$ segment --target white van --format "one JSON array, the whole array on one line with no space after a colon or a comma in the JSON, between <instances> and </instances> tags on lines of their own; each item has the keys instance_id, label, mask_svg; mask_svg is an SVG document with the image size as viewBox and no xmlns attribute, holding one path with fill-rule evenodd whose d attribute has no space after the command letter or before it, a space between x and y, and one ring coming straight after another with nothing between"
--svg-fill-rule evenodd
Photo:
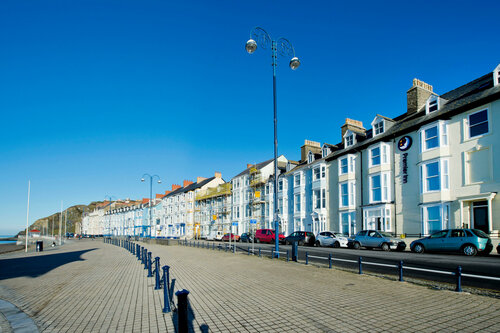
<instances>
[{"instance_id":1,"label":"white van","mask_svg":"<svg viewBox=\"0 0 500 333\"><path fill-rule=\"evenodd\" d=\"M219 241L222 240L223 234L223 232L221 231L213 231L207 235L206 240L211 241L215 240Z\"/></svg>"}]
</instances>

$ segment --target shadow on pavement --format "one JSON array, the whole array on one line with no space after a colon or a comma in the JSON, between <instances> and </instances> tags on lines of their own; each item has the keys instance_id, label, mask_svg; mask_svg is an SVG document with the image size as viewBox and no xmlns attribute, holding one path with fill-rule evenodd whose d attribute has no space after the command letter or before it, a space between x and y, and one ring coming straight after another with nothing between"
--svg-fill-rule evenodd
<instances>
[{"instance_id":1,"label":"shadow on pavement","mask_svg":"<svg viewBox=\"0 0 500 333\"><path fill-rule=\"evenodd\" d=\"M175 329L176 332L180 333L195 332L194 328L193 327L193 322L195 318L195 315L193 310L190 304L190 302L188 299L188 328L187 332L183 332L183 331L179 329L178 322L178 309L176 308L173 312L172 319ZM205 323L199 326L199 328L202 333L208 333L209 331L209 326Z\"/></svg>"},{"instance_id":2,"label":"shadow on pavement","mask_svg":"<svg viewBox=\"0 0 500 333\"><path fill-rule=\"evenodd\" d=\"M25 276L30 277L38 277L58 267L74 261L85 261L81 257L84 253L95 250L97 248L86 250L45 255L7 259L0 259L0 280L1 280Z\"/></svg>"}]
</instances>

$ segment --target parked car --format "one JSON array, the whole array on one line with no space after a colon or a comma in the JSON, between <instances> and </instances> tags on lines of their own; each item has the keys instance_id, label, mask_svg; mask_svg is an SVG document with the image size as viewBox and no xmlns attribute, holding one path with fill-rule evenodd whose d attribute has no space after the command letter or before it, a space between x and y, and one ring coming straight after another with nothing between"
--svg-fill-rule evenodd
<instances>
[{"instance_id":1,"label":"parked car","mask_svg":"<svg viewBox=\"0 0 500 333\"><path fill-rule=\"evenodd\" d=\"M344 235L340 233L336 233L328 231L324 231L319 233L316 237L315 244L317 246L330 246L336 248L343 246L341 247L347 247L348 245L348 238L344 236Z\"/></svg>"},{"instance_id":2,"label":"parked car","mask_svg":"<svg viewBox=\"0 0 500 333\"><path fill-rule=\"evenodd\" d=\"M382 231L374 230L363 230L358 232L350 244L351 248L358 249L364 247L368 249L379 248L385 251L393 250L402 251L406 248L406 244L403 240L393 237L390 233Z\"/></svg>"},{"instance_id":3,"label":"parked car","mask_svg":"<svg viewBox=\"0 0 500 333\"><path fill-rule=\"evenodd\" d=\"M446 229L434 233L427 237L416 240L411 243L410 246L411 251L417 253L422 253L426 251L431 252L459 252L468 256L473 256L479 253L486 255L492 251L493 247L491 240L488 235L481 230L477 229Z\"/></svg>"},{"instance_id":4,"label":"parked car","mask_svg":"<svg viewBox=\"0 0 500 333\"><path fill-rule=\"evenodd\" d=\"M499 243L496 248L498 254L500 254L500 243Z\"/></svg>"},{"instance_id":5,"label":"parked car","mask_svg":"<svg viewBox=\"0 0 500 333\"><path fill-rule=\"evenodd\" d=\"M248 242L246 243L252 242L254 241L254 237L249 233L243 233L240 237L240 242Z\"/></svg>"},{"instance_id":6,"label":"parked car","mask_svg":"<svg viewBox=\"0 0 500 333\"><path fill-rule=\"evenodd\" d=\"M231 241L239 241L240 237L239 235L226 233L226 234L223 235L222 240L223 241L229 241L230 237L231 234Z\"/></svg>"},{"instance_id":7,"label":"parked car","mask_svg":"<svg viewBox=\"0 0 500 333\"><path fill-rule=\"evenodd\" d=\"M275 242L275 233L273 229L258 229L256 232L255 237L255 241L258 243L263 242L267 243L271 243ZM279 234L278 237L279 242L283 242L285 238L284 234Z\"/></svg>"},{"instance_id":8,"label":"parked car","mask_svg":"<svg viewBox=\"0 0 500 333\"><path fill-rule=\"evenodd\" d=\"M284 239L285 244L292 244L297 241L299 246L305 245L306 244L310 246L314 246L315 242L315 237L313 233L311 232L301 231L298 231L294 232Z\"/></svg>"}]
</instances>

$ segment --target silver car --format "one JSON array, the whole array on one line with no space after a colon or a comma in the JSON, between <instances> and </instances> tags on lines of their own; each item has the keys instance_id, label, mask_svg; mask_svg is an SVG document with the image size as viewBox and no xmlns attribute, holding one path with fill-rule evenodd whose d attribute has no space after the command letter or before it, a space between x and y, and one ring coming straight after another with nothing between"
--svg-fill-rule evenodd
<instances>
[{"instance_id":1,"label":"silver car","mask_svg":"<svg viewBox=\"0 0 500 333\"><path fill-rule=\"evenodd\" d=\"M315 245L318 246L330 246L335 248L342 247L347 247L348 243L348 238L345 237L341 234L328 231L323 231L325 232L320 232L316 237Z\"/></svg>"},{"instance_id":2,"label":"silver car","mask_svg":"<svg viewBox=\"0 0 500 333\"><path fill-rule=\"evenodd\" d=\"M364 247L368 249L379 248L385 251L393 250L402 251L406 248L406 243L400 239L393 237L390 233L381 231L373 230L364 230L357 233L352 243L352 247L355 249L359 249L360 247Z\"/></svg>"}]
</instances>

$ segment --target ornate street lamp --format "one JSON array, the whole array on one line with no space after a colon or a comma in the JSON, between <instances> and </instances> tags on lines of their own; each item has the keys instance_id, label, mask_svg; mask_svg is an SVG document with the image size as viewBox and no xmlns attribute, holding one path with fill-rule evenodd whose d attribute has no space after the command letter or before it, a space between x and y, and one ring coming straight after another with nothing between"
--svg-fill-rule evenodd
<instances>
[{"instance_id":1,"label":"ornate street lamp","mask_svg":"<svg viewBox=\"0 0 500 333\"><path fill-rule=\"evenodd\" d=\"M273 73L273 96L274 118L274 212L273 217L275 232L275 256L279 258L279 239L278 202L277 196L278 190L278 175L277 152L277 111L276 88L276 75L277 55L291 57L289 64L289 66L292 70L296 70L300 65L300 60L295 55L294 49L291 43L285 38L272 39L268 33L263 28L257 27L250 32L250 38L246 43L245 49L250 54L254 53L257 49L258 45L264 49L271 48Z\"/></svg>"},{"instance_id":2,"label":"ornate street lamp","mask_svg":"<svg viewBox=\"0 0 500 333\"><path fill-rule=\"evenodd\" d=\"M161 180L159 176L158 175L154 175L152 176L149 174L146 173L142 176L141 181L142 182L146 181L144 177L149 177L150 183L150 191L149 210L149 235L151 238L152 220L152 187L154 178L156 177L158 180L157 179L158 184L161 184Z\"/></svg>"}]
</instances>

